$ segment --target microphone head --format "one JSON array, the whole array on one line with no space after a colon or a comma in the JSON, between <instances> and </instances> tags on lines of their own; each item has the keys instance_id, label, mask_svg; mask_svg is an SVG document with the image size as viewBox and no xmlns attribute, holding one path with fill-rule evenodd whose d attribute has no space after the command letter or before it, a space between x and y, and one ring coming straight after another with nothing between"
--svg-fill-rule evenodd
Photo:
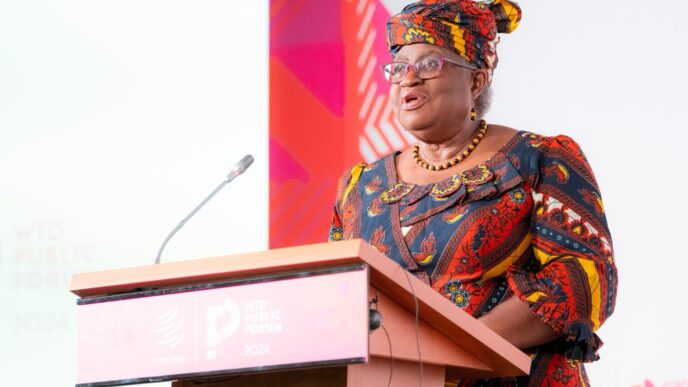
<instances>
[{"instance_id":1,"label":"microphone head","mask_svg":"<svg viewBox=\"0 0 688 387\"><path fill-rule=\"evenodd\" d=\"M253 155L247 154L236 164L234 166L230 172L227 177L228 179L232 179L241 174L253 163L254 159Z\"/></svg>"}]
</instances>

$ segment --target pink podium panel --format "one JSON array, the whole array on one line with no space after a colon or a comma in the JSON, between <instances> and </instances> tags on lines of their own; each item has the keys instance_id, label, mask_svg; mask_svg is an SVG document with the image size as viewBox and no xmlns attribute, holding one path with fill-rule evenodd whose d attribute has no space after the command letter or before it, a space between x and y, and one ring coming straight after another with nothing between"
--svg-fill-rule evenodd
<instances>
[{"instance_id":1,"label":"pink podium panel","mask_svg":"<svg viewBox=\"0 0 688 387\"><path fill-rule=\"evenodd\" d=\"M364 265L346 269L292 278L264 278L259 281L216 284L78 300L77 382L78 386L101 386L118 385L222 374L289 368L323 364L346 364L368 361L368 270Z\"/></svg>"}]
</instances>

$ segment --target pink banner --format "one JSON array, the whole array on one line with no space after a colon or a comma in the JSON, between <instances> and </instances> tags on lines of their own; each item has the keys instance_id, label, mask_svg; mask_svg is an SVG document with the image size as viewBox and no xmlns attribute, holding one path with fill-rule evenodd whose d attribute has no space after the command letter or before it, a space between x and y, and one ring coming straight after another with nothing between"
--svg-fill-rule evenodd
<instances>
[{"instance_id":1,"label":"pink banner","mask_svg":"<svg viewBox=\"0 0 688 387\"><path fill-rule=\"evenodd\" d=\"M78 354L77 383L81 384L244 369L343 360L368 357L367 269L347 272L188 292L82 305L78 305Z\"/></svg>"},{"instance_id":2,"label":"pink banner","mask_svg":"<svg viewBox=\"0 0 688 387\"><path fill-rule=\"evenodd\" d=\"M415 140L405 132L394 116L388 98L389 85L378 67L391 59L385 40L386 22L389 12L382 0L337 1L301 0L271 0L270 5L270 102L270 248L275 248L322 242L327 240L338 179L346 170L363 161L370 162L396 149L406 149Z\"/></svg>"}]
</instances>

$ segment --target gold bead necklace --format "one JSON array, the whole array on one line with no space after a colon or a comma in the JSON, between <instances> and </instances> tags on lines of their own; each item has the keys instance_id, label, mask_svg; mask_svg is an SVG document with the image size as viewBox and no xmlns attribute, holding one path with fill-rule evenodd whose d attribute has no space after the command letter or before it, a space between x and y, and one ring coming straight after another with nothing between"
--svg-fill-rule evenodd
<instances>
[{"instance_id":1,"label":"gold bead necklace","mask_svg":"<svg viewBox=\"0 0 688 387\"><path fill-rule=\"evenodd\" d=\"M414 161L420 166L428 170L435 171L440 171L451 167L466 159L477 146L485 135L488 126L486 120L481 120L478 132L466 149L458 156L451 160L441 164L432 164L423 159L420 155L419 145L415 145L412 152Z\"/></svg>"}]
</instances>

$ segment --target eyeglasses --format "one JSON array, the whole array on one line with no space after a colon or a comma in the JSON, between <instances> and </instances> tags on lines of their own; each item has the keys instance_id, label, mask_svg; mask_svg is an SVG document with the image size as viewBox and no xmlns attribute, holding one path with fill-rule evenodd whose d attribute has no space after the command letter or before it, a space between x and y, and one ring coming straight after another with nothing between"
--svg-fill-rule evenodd
<instances>
[{"instance_id":1,"label":"eyeglasses","mask_svg":"<svg viewBox=\"0 0 688 387\"><path fill-rule=\"evenodd\" d=\"M385 78L389 83L396 84L400 83L407 75L409 68L413 68L415 72L416 76L424 80L436 77L440 74L444 61L460 67L473 70L477 70L477 68L442 57L427 57L414 63L408 62L394 62L382 65L381 68Z\"/></svg>"}]
</instances>

